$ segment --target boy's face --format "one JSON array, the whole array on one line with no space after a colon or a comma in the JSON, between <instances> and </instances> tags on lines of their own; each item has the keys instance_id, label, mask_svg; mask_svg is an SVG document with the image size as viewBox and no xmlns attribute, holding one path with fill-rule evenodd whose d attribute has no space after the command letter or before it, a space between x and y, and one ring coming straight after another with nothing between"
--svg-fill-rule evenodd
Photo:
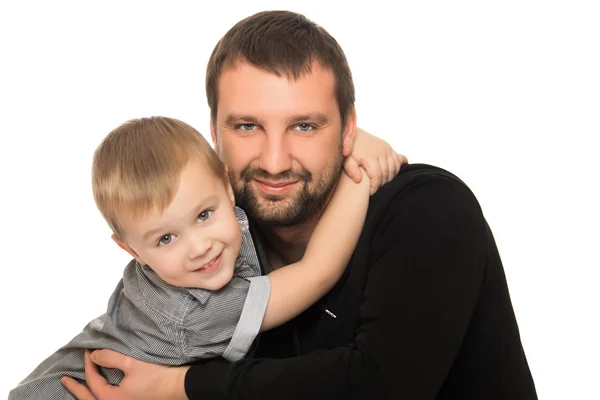
<instances>
[{"instance_id":1,"label":"boy's face","mask_svg":"<svg viewBox=\"0 0 600 400\"><path fill-rule=\"evenodd\" d=\"M225 184L204 164L197 161L191 161L182 170L178 189L172 201L164 211L153 211L146 217L139 220L125 219L121 222L125 236L124 241L115 240L119 245L137 259L139 263L148 265L165 281L175 286L199 288L214 290L221 288L231 280L241 244L241 230L233 209L234 199L230 186Z\"/></svg>"}]
</instances>

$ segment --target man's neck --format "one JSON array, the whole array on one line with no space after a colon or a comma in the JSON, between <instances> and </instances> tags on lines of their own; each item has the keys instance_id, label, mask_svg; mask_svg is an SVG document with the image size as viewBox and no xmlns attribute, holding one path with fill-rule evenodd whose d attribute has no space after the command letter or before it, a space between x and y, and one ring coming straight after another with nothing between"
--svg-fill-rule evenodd
<instances>
[{"instance_id":1,"label":"man's neck","mask_svg":"<svg viewBox=\"0 0 600 400\"><path fill-rule=\"evenodd\" d=\"M320 212L304 223L290 227L262 227L262 232L266 241L265 248L266 253L272 268L277 269L283 266L297 262L302 259L311 236L319 220L323 211Z\"/></svg>"}]
</instances>

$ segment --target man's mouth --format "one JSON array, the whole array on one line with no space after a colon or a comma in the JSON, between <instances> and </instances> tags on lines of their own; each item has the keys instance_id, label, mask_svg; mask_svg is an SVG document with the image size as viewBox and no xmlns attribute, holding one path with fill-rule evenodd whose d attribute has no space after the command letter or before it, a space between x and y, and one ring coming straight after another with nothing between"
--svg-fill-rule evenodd
<instances>
[{"instance_id":1,"label":"man's mouth","mask_svg":"<svg viewBox=\"0 0 600 400\"><path fill-rule=\"evenodd\" d=\"M271 182L269 181L255 179L256 184L262 192L273 195L282 194L286 193L292 189L299 181Z\"/></svg>"}]
</instances>

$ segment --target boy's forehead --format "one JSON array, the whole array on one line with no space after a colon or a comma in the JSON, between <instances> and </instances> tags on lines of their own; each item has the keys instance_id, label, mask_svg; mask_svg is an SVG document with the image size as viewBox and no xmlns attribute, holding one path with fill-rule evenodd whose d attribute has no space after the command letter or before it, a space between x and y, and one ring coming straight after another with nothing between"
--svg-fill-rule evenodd
<instances>
[{"instance_id":1,"label":"boy's forehead","mask_svg":"<svg viewBox=\"0 0 600 400\"><path fill-rule=\"evenodd\" d=\"M165 225L175 223L181 219L199 212L201 208L218 200L223 193L224 184L205 161L195 160L187 163L176 179L177 183L173 188L173 193L158 193L154 196L120 207L118 213L125 234L129 233L138 235L142 231L153 230L152 226Z\"/></svg>"}]
</instances>

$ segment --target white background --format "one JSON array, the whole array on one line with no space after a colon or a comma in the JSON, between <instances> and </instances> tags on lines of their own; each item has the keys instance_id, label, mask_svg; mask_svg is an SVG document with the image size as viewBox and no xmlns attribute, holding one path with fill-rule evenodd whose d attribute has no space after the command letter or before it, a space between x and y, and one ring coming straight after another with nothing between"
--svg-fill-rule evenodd
<instances>
[{"instance_id":1,"label":"white background","mask_svg":"<svg viewBox=\"0 0 600 400\"><path fill-rule=\"evenodd\" d=\"M461 177L475 193L496 236L527 356L541 399L600 399L595 381L600 376L598 243L600 238L597 142L600 125L600 12L595 1L397 2L393 11L387 3L370 0L362 3L293 1L141 2L22 2L0 3L0 221L2 340L0 355L0 397L26 376L39 362L77 333L89 320L101 314L128 258L110 239L110 232L94 206L90 185L90 167L94 149L109 131L129 118L163 114L182 119L209 135L209 113L204 94L205 65L215 43L235 22L255 12L272 8L298 10L326 28L344 47L356 80L359 125L386 139L413 162L425 162L446 168Z\"/></svg>"}]
</instances>

